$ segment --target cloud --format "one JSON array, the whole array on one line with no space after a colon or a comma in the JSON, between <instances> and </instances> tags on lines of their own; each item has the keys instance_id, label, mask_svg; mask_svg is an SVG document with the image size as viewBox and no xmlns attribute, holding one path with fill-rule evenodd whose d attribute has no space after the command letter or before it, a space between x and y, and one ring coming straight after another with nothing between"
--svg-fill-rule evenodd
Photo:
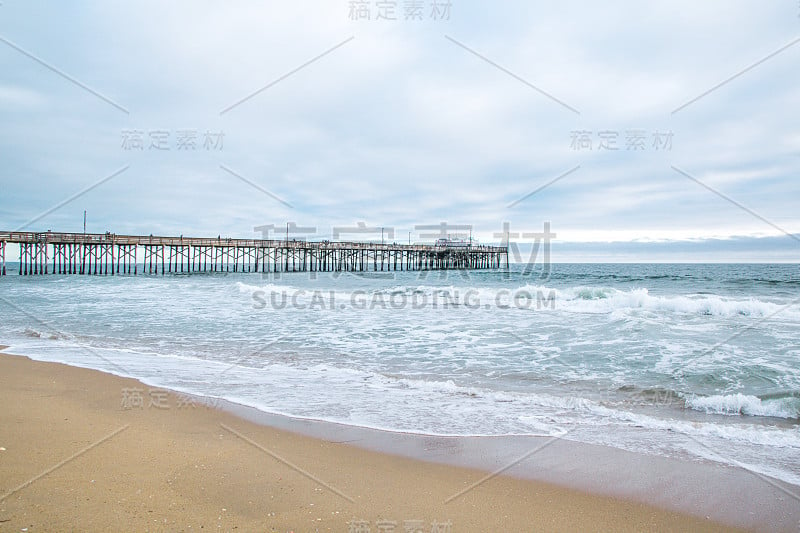
<instances>
[{"instance_id":1,"label":"cloud","mask_svg":"<svg viewBox=\"0 0 800 533\"><path fill-rule=\"evenodd\" d=\"M5 126L0 139L3 226L15 227L126 163L130 171L40 221L37 229L72 229L87 208L96 226L120 232L251 235L253 225L291 221L323 228L359 221L398 227L443 220L471 224L487 239L505 221L534 230L548 219L566 235L599 234L632 240L654 235L670 239L774 235L774 229L673 171L673 164L792 232L800 231L796 207L800 153L796 114L800 98L794 86L800 45L789 48L674 114L675 109L791 41L797 34L796 6L739 2L683 2L642 6L620 1L542 6L516 0L493 6L454 1L450 21L350 21L347 2L239 3L234 7L211 2L99 4L76 6L9 3L1 7L0 34L129 110L129 116L8 46L0 47L0 115ZM172 145L168 151L122 149L122 130L169 132ZM224 149L180 151L174 145L178 130L224 132ZM230 167L294 206L290 210L220 169ZM506 206L578 164L581 169L509 210ZM574 150L570 139L575 130L591 131L593 150ZM626 146L627 131L643 129L647 148L635 152ZM598 150L598 133L617 132L619 151ZM671 150L655 150L652 143L655 131L673 133ZM516 76L581 111L577 115L522 82ZM282 77L279 82L225 113L219 112ZM448 35L513 75L455 45ZM710 245L705 249L716 257L734 251ZM308 61L352 37L351 41L312 62Z\"/></svg>"}]
</instances>

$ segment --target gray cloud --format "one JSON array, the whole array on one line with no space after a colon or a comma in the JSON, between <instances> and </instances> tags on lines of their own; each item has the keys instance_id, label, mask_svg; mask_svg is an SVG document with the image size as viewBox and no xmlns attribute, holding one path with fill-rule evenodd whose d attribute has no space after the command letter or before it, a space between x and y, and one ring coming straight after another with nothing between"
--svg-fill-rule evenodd
<instances>
[{"instance_id":1,"label":"gray cloud","mask_svg":"<svg viewBox=\"0 0 800 533\"><path fill-rule=\"evenodd\" d=\"M450 22L349 21L347 2L306 2L298 4L135 3L45 7L13 2L0 7L0 34L131 111L129 116L7 46L0 49L0 88L1 226L14 228L126 164L131 169L39 221L34 229L77 229L85 208L96 231L251 235L253 225L291 220L324 228L358 220L398 227L443 220L475 225L477 236L488 241L504 220L533 231L549 219L569 252L605 232L611 241L645 239L654 234L670 240L702 239L684 251L716 258L749 256L752 243L739 240L774 235L773 228L671 171L674 164L792 233L800 231L796 205L800 189L800 136L797 132L796 68L800 46L786 50L677 113L671 111L793 39L798 33L797 6L733 1L723 7L686 1L656 6L615 2L544 6L514 1L491 7L454 0ZM158 130L170 131L171 150L123 150L122 130ZM173 146L178 130L225 132L223 149L182 151ZM582 112L578 116L447 40L447 34ZM219 111L352 36L356 38L221 116ZM291 211L219 169L229 166L293 206ZM506 206L577 164L581 169L509 210ZM639 153L624 149L626 130L646 130L648 147ZM591 130L593 150L573 150L569 139L574 130ZM597 150L598 131L617 131L620 151ZM672 149L656 152L649 144L654 131L674 133ZM620 247L627 253L652 253L646 246ZM595 252L594 245L584 244L587 257ZM723 247L709 238L726 237Z\"/></svg>"}]
</instances>

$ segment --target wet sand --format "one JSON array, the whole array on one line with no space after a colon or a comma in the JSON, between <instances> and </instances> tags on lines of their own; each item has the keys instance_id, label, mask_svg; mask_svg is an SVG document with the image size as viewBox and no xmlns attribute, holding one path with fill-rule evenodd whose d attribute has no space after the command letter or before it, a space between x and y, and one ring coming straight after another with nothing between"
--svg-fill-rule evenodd
<instances>
[{"instance_id":1,"label":"wet sand","mask_svg":"<svg viewBox=\"0 0 800 533\"><path fill-rule=\"evenodd\" d=\"M731 530L710 520L659 509L645 504L502 475L487 478L487 471L429 462L368 450L329 438L315 438L261 424L209 406L199 400L100 372L0 353L0 480L0 531L107 531L196 531L200 530L285 531L349 531L352 522L367 524L372 532L395 523L395 532L411 526L427 532L450 523L438 531L719 531Z\"/></svg>"}]
</instances>

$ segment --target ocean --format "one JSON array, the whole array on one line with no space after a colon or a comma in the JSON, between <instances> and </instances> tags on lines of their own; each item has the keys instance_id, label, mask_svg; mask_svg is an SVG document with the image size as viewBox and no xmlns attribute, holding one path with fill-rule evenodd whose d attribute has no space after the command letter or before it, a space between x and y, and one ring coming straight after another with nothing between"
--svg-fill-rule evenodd
<instances>
[{"instance_id":1,"label":"ocean","mask_svg":"<svg viewBox=\"0 0 800 533\"><path fill-rule=\"evenodd\" d=\"M0 343L11 345L7 352L135 377L148 385L235 402L270 413L392 431L434 435L549 435L649 454L735 465L800 487L800 270L796 264L553 264L545 271L512 264L510 270L417 272L141 275L135 276L16 276L13 268L0 282Z\"/></svg>"}]
</instances>

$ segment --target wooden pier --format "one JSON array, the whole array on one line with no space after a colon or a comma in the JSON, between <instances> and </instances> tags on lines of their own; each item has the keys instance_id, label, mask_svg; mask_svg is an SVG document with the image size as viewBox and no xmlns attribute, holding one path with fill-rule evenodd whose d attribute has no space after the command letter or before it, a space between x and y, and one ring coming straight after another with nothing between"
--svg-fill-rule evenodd
<instances>
[{"instance_id":1,"label":"wooden pier","mask_svg":"<svg viewBox=\"0 0 800 533\"><path fill-rule=\"evenodd\" d=\"M457 243L417 244L386 244L367 242L279 240L118 235L113 233L95 234L49 232L0 232L0 276L6 275L6 243L18 243L20 248L19 275L69 274L98 275L139 274L152 274L214 272L362 272L463 269L495 269L508 266L508 247ZM141 250L142 263L136 261Z\"/></svg>"}]
</instances>

